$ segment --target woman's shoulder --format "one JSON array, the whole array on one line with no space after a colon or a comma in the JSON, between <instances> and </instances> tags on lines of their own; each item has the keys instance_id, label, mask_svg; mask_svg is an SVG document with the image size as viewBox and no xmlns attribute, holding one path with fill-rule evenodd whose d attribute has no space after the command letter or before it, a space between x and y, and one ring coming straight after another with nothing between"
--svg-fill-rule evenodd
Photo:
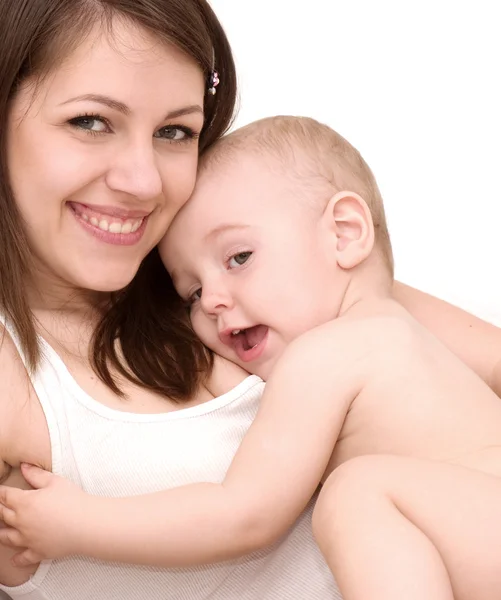
<instances>
[{"instance_id":1,"label":"woman's shoulder","mask_svg":"<svg viewBox=\"0 0 501 600\"><path fill-rule=\"evenodd\" d=\"M237 365L221 357L216 355L214 363L214 367L206 386L214 397L220 397L227 393L238 385L248 377L249 377L249 373Z\"/></svg>"}]
</instances>

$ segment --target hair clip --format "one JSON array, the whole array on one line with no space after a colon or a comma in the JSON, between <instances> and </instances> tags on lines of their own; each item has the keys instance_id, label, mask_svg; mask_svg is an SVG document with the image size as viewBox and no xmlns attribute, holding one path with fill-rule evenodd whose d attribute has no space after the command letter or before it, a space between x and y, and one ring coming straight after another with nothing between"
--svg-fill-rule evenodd
<instances>
[{"instance_id":1,"label":"hair clip","mask_svg":"<svg viewBox=\"0 0 501 600\"><path fill-rule=\"evenodd\" d=\"M218 73L214 70L211 74L209 83L209 87L208 91L211 95L215 95L216 93L216 87L219 85L220 81Z\"/></svg>"}]
</instances>

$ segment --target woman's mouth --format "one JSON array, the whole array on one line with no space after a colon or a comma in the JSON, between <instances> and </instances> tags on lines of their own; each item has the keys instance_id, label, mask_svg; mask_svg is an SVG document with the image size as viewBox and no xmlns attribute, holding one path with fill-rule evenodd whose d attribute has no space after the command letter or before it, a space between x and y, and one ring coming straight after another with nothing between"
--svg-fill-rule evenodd
<instances>
[{"instance_id":1,"label":"woman's mouth","mask_svg":"<svg viewBox=\"0 0 501 600\"><path fill-rule=\"evenodd\" d=\"M110 207L92 207L83 204L72 202L67 202L70 208L77 220L84 229L102 241L110 244L123 245L133 245L139 241L143 235L148 217L150 213L146 213L126 211Z\"/></svg>"}]
</instances>

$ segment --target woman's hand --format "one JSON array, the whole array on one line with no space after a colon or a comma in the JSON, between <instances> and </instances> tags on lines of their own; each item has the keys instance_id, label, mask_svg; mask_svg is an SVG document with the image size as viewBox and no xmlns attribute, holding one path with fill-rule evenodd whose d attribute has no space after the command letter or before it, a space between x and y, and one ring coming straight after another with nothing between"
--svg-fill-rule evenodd
<instances>
[{"instance_id":1,"label":"woman's hand","mask_svg":"<svg viewBox=\"0 0 501 600\"><path fill-rule=\"evenodd\" d=\"M37 467L23 464L22 474L34 490L24 490L0 485L0 521L4 521L6 527L0 530L0 543L8 547L24 549L12 558L12 564L18 568L40 563L42 560L58 558L78 553L78 541L85 529L84 518L90 497L75 485L67 480Z\"/></svg>"}]
</instances>

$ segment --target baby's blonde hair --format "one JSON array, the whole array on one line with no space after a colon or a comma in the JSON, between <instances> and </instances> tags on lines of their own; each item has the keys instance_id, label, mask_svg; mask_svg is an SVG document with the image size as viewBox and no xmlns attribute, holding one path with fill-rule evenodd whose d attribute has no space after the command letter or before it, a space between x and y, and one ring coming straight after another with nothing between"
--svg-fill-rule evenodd
<instances>
[{"instance_id":1,"label":"baby's blonde hair","mask_svg":"<svg viewBox=\"0 0 501 600\"><path fill-rule=\"evenodd\" d=\"M329 127L311 118L286 116L276 116L256 121L233 132L216 142L201 160L199 169L204 170L235 158L235 154L241 151L254 152L260 156L270 155L278 159L284 173L293 180L296 189L308 190L316 196L326 197L343 190L355 192L364 199L370 209L375 231L375 245L381 254L391 276L393 276L393 257L382 197L372 171L359 153L345 138Z\"/></svg>"}]
</instances>

